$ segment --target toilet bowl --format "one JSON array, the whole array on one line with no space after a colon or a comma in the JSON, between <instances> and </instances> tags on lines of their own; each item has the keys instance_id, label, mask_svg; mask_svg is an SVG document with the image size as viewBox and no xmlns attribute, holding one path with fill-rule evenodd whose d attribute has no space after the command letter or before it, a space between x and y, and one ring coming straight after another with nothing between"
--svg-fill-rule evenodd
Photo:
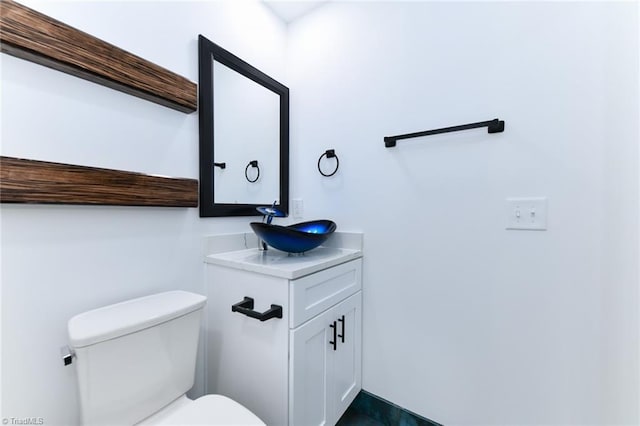
<instances>
[{"instance_id":1,"label":"toilet bowl","mask_svg":"<svg viewBox=\"0 0 640 426\"><path fill-rule=\"evenodd\" d=\"M235 401L227 397L220 395L205 395L195 400L191 400L184 396L155 414L137 424L139 426L184 425L221 425L264 426L265 424L253 413Z\"/></svg>"},{"instance_id":2,"label":"toilet bowl","mask_svg":"<svg viewBox=\"0 0 640 426\"><path fill-rule=\"evenodd\" d=\"M206 395L194 400L187 399L186 392L194 385L195 367L202 312L206 302L205 296L182 291L172 291L130 300L85 312L70 319L68 325L69 340L75 354L82 423L88 425L265 425L258 417L240 404L222 395Z\"/></svg>"}]
</instances>

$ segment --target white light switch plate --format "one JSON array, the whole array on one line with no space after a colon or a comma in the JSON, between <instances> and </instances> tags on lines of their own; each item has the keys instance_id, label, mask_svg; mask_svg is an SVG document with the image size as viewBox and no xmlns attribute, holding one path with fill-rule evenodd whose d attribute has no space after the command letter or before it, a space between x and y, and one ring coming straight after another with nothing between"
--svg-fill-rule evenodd
<instances>
[{"instance_id":1,"label":"white light switch plate","mask_svg":"<svg viewBox=\"0 0 640 426\"><path fill-rule=\"evenodd\" d=\"M507 222L506 229L513 230L547 230L547 197L536 197L534 198L508 198L506 201L506 208Z\"/></svg>"},{"instance_id":2,"label":"white light switch plate","mask_svg":"<svg viewBox=\"0 0 640 426\"><path fill-rule=\"evenodd\" d=\"M293 199L292 202L292 214L293 218L303 218L304 214L304 208L303 199Z\"/></svg>"}]
</instances>

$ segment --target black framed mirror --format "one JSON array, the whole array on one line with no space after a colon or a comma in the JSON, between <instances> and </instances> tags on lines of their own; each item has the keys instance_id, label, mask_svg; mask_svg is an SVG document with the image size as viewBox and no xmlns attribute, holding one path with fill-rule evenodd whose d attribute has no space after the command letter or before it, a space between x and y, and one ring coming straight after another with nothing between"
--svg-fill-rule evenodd
<instances>
[{"instance_id":1,"label":"black framed mirror","mask_svg":"<svg viewBox=\"0 0 640 426\"><path fill-rule=\"evenodd\" d=\"M203 36L199 34L199 101L200 217L207 217L260 215L255 207L275 204L279 210L288 213L289 184L289 89L285 86Z\"/></svg>"}]
</instances>

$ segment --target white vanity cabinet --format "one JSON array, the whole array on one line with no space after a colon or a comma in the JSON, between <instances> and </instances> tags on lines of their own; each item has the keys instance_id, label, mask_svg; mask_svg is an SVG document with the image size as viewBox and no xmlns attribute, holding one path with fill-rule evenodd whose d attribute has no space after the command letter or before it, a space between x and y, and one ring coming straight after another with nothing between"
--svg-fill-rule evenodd
<instances>
[{"instance_id":1,"label":"white vanity cabinet","mask_svg":"<svg viewBox=\"0 0 640 426\"><path fill-rule=\"evenodd\" d=\"M278 258L275 251L269 254L260 254L264 268L255 268L212 259L207 260L207 281L206 358L207 392L229 396L247 407L269 425L334 425L361 389L362 262L360 252L355 255L333 257L331 262L322 262L322 252L298 260L294 257ZM246 297L253 299L253 312L260 313L282 309L282 318L273 318L263 321L232 310L232 306L244 301ZM319 263L309 268L317 257ZM257 265L260 258L253 258Z\"/></svg>"}]
</instances>

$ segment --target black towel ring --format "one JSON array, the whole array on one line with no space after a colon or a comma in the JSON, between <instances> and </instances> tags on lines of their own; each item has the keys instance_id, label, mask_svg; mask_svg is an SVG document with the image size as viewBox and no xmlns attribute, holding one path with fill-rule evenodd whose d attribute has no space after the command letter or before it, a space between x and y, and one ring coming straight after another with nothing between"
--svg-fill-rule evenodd
<instances>
[{"instance_id":1,"label":"black towel ring","mask_svg":"<svg viewBox=\"0 0 640 426\"><path fill-rule=\"evenodd\" d=\"M260 175L260 171L257 160L251 160L247 165L245 169L245 177L250 183L254 183L259 179ZM248 175L248 171L249 167L255 167L257 170L257 175L255 179L251 180Z\"/></svg>"},{"instance_id":2,"label":"black towel ring","mask_svg":"<svg viewBox=\"0 0 640 426\"><path fill-rule=\"evenodd\" d=\"M322 176L328 177L332 176L338 171L339 167L339 159L335 153L335 149L330 149L323 153L318 160L317 166L319 171ZM324 156L325 158L325 155L327 159L331 158L335 158L336 160L336 164L335 169L333 172L329 174L325 174L322 170L320 166L321 161Z\"/></svg>"}]
</instances>

